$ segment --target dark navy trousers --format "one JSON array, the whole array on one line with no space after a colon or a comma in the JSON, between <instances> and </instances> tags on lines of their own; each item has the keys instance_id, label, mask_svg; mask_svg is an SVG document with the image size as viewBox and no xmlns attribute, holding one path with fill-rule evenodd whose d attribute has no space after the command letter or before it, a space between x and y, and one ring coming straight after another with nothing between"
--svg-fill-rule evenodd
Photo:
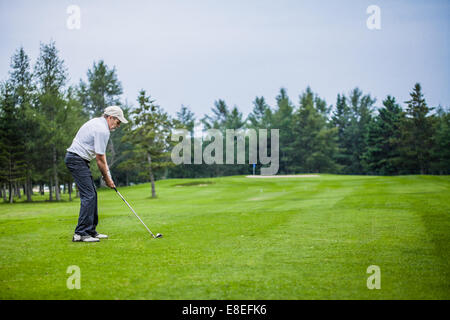
<instances>
[{"instance_id":1,"label":"dark navy trousers","mask_svg":"<svg viewBox=\"0 0 450 320\"><path fill-rule=\"evenodd\" d=\"M88 235L93 236L97 235L96 228L98 221L97 193L88 161L82 158L76 154L68 151L65 158L65 163L72 175L79 190L81 202L78 223L74 233L84 236Z\"/></svg>"}]
</instances>

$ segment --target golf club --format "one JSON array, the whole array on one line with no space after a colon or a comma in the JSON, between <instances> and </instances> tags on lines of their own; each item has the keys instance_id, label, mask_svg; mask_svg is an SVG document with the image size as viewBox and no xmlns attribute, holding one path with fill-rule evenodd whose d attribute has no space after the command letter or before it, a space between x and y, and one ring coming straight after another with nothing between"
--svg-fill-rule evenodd
<instances>
[{"instance_id":1,"label":"golf club","mask_svg":"<svg viewBox=\"0 0 450 320\"><path fill-rule=\"evenodd\" d=\"M134 214L144 226L154 239L158 238L162 238L163 235L159 233L155 236L150 230L136 213L130 205L124 198L116 188L114 186L114 189L116 192L120 197L127 205L131 210Z\"/></svg>"}]
</instances>

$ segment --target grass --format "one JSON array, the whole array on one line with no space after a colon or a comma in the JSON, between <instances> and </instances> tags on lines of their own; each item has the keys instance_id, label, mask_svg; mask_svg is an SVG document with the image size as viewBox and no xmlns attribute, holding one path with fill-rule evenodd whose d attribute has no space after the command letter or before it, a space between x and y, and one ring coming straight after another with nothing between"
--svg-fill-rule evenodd
<instances>
[{"instance_id":1,"label":"grass","mask_svg":"<svg viewBox=\"0 0 450 320\"><path fill-rule=\"evenodd\" d=\"M56 202L37 201L33 203L0 204L0 299L450 299L450 293L450 176L416 176L382 177L321 175L317 178L254 179L235 177L204 179L165 180L156 182L158 199L150 199L150 184L119 188L122 194L154 233L164 233L164 239L153 240L113 190L99 189L99 232L108 234L111 238L97 243L71 243L71 237L78 218L79 200ZM68 290L66 283L69 276L66 271L70 265L79 265L81 272L81 290ZM378 265L381 271L381 289L368 290L367 284L369 265Z\"/></svg>"}]
</instances>

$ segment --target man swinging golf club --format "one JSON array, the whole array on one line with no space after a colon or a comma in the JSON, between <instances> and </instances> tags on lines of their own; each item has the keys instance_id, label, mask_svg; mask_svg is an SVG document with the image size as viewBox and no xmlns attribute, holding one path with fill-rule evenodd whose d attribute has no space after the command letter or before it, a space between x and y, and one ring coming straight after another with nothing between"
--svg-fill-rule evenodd
<instances>
[{"instance_id":1,"label":"man swinging golf club","mask_svg":"<svg viewBox=\"0 0 450 320\"><path fill-rule=\"evenodd\" d=\"M106 148L110 136L110 132L119 127L121 123L128 123L124 116L120 107L116 106L110 106L105 109L102 117L94 118L86 122L78 131L71 145L67 150L65 159L65 163L72 175L78 187L80 195L81 202L78 223L75 230L72 241L77 242L97 242L101 239L105 239L109 236L97 232L96 228L98 221L97 194L89 164L92 159L96 158L97 165L107 186L115 190L115 185L110 173L106 158Z\"/></svg>"}]
</instances>

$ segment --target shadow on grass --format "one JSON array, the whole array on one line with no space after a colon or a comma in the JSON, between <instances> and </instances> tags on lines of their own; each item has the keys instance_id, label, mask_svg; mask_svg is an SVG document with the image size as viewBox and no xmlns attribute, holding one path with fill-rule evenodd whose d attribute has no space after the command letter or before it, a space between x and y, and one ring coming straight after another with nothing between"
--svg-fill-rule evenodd
<instances>
[{"instance_id":1,"label":"shadow on grass","mask_svg":"<svg viewBox=\"0 0 450 320\"><path fill-rule=\"evenodd\" d=\"M71 200L66 199L68 200L63 199L58 201L57 200L53 200L43 199L29 201L23 200L16 201L15 199L13 203L3 201L3 202L0 203L0 205L10 205L29 204L33 204L52 203L71 203L80 198L74 198Z\"/></svg>"},{"instance_id":2,"label":"shadow on grass","mask_svg":"<svg viewBox=\"0 0 450 320\"><path fill-rule=\"evenodd\" d=\"M192 181L194 182L189 182L185 183L177 184L172 185L172 187L180 187L197 186L201 186L213 184L215 183L211 181Z\"/></svg>"}]
</instances>

